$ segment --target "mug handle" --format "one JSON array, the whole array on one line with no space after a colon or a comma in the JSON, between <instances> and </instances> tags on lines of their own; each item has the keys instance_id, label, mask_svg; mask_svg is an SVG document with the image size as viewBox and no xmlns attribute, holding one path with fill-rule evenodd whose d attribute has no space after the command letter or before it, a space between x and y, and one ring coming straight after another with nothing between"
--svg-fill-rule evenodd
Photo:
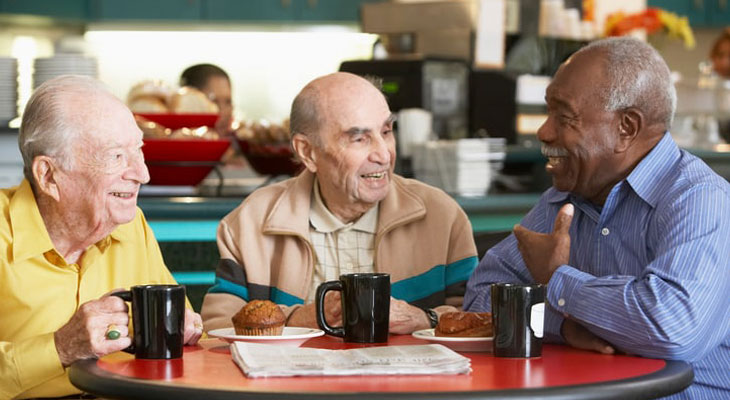
<instances>
[{"instance_id":1,"label":"mug handle","mask_svg":"<svg viewBox=\"0 0 730 400\"><path fill-rule=\"evenodd\" d=\"M125 291L121 291L112 293L109 295L118 297L127 302L131 302L132 300L132 293L129 289ZM130 354L135 354L135 347L134 340L132 340L132 342L130 346L121 350L123 351Z\"/></svg>"},{"instance_id":2,"label":"mug handle","mask_svg":"<svg viewBox=\"0 0 730 400\"><path fill-rule=\"evenodd\" d=\"M327 334L338 337L345 337L344 327L336 328L331 327L327 323L324 314L324 301L326 293L331 290L342 291L343 289L342 282L338 280L334 281L325 282L319 285L316 291L315 301L316 309L316 318L318 326Z\"/></svg>"}]
</instances>

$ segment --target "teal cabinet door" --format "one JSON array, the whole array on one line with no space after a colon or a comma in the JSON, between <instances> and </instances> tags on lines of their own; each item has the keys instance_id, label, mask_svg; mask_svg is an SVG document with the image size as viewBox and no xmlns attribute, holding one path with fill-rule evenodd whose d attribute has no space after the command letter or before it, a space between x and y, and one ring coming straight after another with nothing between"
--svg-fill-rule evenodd
<instances>
[{"instance_id":1,"label":"teal cabinet door","mask_svg":"<svg viewBox=\"0 0 730 400\"><path fill-rule=\"evenodd\" d=\"M17 14L24 14L46 16L64 19L85 20L88 16L88 0L65 0L61 1L57 0L0 0L0 13Z\"/></svg>"},{"instance_id":2,"label":"teal cabinet door","mask_svg":"<svg viewBox=\"0 0 730 400\"><path fill-rule=\"evenodd\" d=\"M681 16L688 16L691 27L708 26L707 16L709 3L718 0L648 0L646 4L650 7L657 7L677 14Z\"/></svg>"},{"instance_id":3,"label":"teal cabinet door","mask_svg":"<svg viewBox=\"0 0 730 400\"><path fill-rule=\"evenodd\" d=\"M330 21L335 22L339 21L344 22L360 22L360 8L361 4L382 1L380 0L296 0L297 4L297 19L302 21L313 22L321 21L326 22Z\"/></svg>"},{"instance_id":4,"label":"teal cabinet door","mask_svg":"<svg viewBox=\"0 0 730 400\"><path fill-rule=\"evenodd\" d=\"M725 26L730 26L730 0L703 0L709 3L708 12L709 10L708 20L708 24L712 26L722 27Z\"/></svg>"},{"instance_id":5,"label":"teal cabinet door","mask_svg":"<svg viewBox=\"0 0 730 400\"><path fill-rule=\"evenodd\" d=\"M92 19L100 21L122 21L145 20L168 20L191 21L199 21L201 17L202 4L202 0L91 0L91 14Z\"/></svg>"},{"instance_id":6,"label":"teal cabinet door","mask_svg":"<svg viewBox=\"0 0 730 400\"><path fill-rule=\"evenodd\" d=\"M244 22L291 21L295 20L294 4L294 0L205 0L203 4L203 9L202 16L204 20L217 21Z\"/></svg>"}]
</instances>

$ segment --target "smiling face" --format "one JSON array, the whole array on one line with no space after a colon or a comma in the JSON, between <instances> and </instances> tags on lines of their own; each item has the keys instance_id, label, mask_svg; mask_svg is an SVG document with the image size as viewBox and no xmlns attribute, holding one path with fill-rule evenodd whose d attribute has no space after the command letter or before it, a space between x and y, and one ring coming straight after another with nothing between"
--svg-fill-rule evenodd
<instances>
[{"instance_id":1,"label":"smiling face","mask_svg":"<svg viewBox=\"0 0 730 400\"><path fill-rule=\"evenodd\" d=\"M149 175L142 152L142 133L137 126L130 112L120 101L108 94L103 94L94 99L95 104L87 107L85 116L70 116L79 120L73 122L80 123L81 134L72 144L72 154L71 169L61 170L56 178L59 190L59 206L65 208L65 214L72 216L79 228L107 234L119 225L130 222L136 214L136 202L140 185L149 181ZM73 107L83 107L83 101L75 104L68 104L69 110Z\"/></svg>"},{"instance_id":2,"label":"smiling face","mask_svg":"<svg viewBox=\"0 0 730 400\"><path fill-rule=\"evenodd\" d=\"M543 154L549 158L545 170L552 175L554 187L561 191L567 191L581 196L597 204L602 204L613 186L620 178L617 173L619 160L615 153L615 149L620 125L619 113L606 111L598 91L606 87L605 76L600 61L600 54L594 51L577 54L560 67L546 92L548 118L538 131L538 137L543 143Z\"/></svg>"},{"instance_id":3,"label":"smiling face","mask_svg":"<svg viewBox=\"0 0 730 400\"><path fill-rule=\"evenodd\" d=\"M319 83L321 94L319 109L322 122L312 150L312 165L307 167L317 174L321 193L327 207L342 220L345 215L360 215L386 197L390 189L395 160L395 141L393 133L393 116L383 95L371 84L361 78L346 74L335 74L323 79Z\"/></svg>"}]
</instances>

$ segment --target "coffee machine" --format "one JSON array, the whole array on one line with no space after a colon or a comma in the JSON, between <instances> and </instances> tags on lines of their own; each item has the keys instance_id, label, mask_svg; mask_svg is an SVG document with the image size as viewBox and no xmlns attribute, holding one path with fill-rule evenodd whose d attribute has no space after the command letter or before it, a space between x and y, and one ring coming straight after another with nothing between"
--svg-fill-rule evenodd
<instances>
[{"instance_id":1,"label":"coffee machine","mask_svg":"<svg viewBox=\"0 0 730 400\"><path fill-rule=\"evenodd\" d=\"M455 139L468 137L468 100L469 68L465 61L457 60L435 59L387 59L380 60L345 61L340 66L340 71L353 73L365 77L372 77L381 81L382 88L392 112L396 112L408 108L422 108L432 113L432 131L440 139Z\"/></svg>"}]
</instances>

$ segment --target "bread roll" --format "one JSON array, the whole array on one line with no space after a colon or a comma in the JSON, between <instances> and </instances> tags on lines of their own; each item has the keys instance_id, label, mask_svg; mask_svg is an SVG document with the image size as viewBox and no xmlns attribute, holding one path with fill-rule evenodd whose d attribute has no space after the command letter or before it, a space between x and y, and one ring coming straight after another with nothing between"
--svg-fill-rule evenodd
<instances>
[{"instance_id":1,"label":"bread roll","mask_svg":"<svg viewBox=\"0 0 730 400\"><path fill-rule=\"evenodd\" d=\"M134 85L130 90L127 97L127 104L131 106L137 99L141 99L143 98L156 104L156 106L163 105L166 113L167 111L169 97L172 95L173 91L170 87L160 80L145 80ZM157 99L154 101L149 99Z\"/></svg>"},{"instance_id":2,"label":"bread roll","mask_svg":"<svg viewBox=\"0 0 730 400\"><path fill-rule=\"evenodd\" d=\"M139 96L134 99L128 103L130 110L135 113L166 113L169 111L166 103L162 101L159 97L144 95L146 96Z\"/></svg>"},{"instance_id":3,"label":"bread roll","mask_svg":"<svg viewBox=\"0 0 730 400\"><path fill-rule=\"evenodd\" d=\"M219 110L218 106L213 102L203 93L197 89L190 87L182 87L170 98L169 107L173 113L200 113L205 114L209 113L218 114Z\"/></svg>"},{"instance_id":4,"label":"bread roll","mask_svg":"<svg viewBox=\"0 0 730 400\"><path fill-rule=\"evenodd\" d=\"M467 312L448 312L441 315L437 326L434 331L435 336L450 337L493 337L492 314L487 312L483 313Z\"/></svg>"}]
</instances>

